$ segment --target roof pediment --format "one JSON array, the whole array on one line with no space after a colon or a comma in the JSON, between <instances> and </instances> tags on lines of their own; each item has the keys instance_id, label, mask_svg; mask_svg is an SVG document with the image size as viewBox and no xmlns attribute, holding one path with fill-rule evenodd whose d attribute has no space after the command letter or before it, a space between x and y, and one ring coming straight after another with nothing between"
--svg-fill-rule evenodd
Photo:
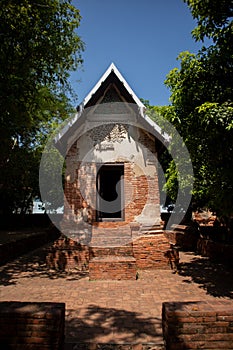
<instances>
[{"instance_id":1,"label":"roof pediment","mask_svg":"<svg viewBox=\"0 0 233 350\"><path fill-rule=\"evenodd\" d=\"M60 131L55 138L55 143L60 149L59 144L66 143L69 148L69 140L73 139L74 134L78 135L78 131L79 129L83 131L84 125L88 114L99 116L109 113L110 108L114 105L114 115L128 118L127 117L127 113L129 110L133 111L136 117L136 122L133 124L138 127L143 128L164 144L169 142L169 136L163 133L162 132L160 127L145 114L146 108L113 63L112 63L89 93L77 108L77 113L71 118L67 122L64 127ZM104 108L106 104L108 108Z\"/></svg>"},{"instance_id":2,"label":"roof pediment","mask_svg":"<svg viewBox=\"0 0 233 350\"><path fill-rule=\"evenodd\" d=\"M124 102L137 104L140 108L146 108L128 84L115 65L112 63L96 84L93 88L85 98L82 103L84 108L92 106L98 103L102 96L104 96L111 86L112 91L116 91L119 97L120 97L118 102ZM115 101L107 101L110 102L117 102Z\"/></svg>"}]
</instances>

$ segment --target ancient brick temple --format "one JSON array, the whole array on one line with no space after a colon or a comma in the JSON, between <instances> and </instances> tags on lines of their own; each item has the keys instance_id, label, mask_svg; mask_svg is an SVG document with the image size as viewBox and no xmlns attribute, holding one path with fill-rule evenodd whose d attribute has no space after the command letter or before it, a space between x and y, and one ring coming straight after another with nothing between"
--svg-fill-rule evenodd
<instances>
[{"instance_id":1,"label":"ancient brick temple","mask_svg":"<svg viewBox=\"0 0 233 350\"><path fill-rule=\"evenodd\" d=\"M160 198L158 182L157 157L159 152L167 140L161 133L159 128L145 113L146 108L135 94L113 63L107 70L77 109L77 113L60 133L57 142L58 146L62 144L66 151L65 208L62 230L71 240L88 248L89 252L87 262L91 279L126 279L135 278L137 269L144 268L168 268L172 260L172 249L161 228L160 207ZM78 255L76 261L80 264L81 260Z\"/></svg>"}]
</instances>

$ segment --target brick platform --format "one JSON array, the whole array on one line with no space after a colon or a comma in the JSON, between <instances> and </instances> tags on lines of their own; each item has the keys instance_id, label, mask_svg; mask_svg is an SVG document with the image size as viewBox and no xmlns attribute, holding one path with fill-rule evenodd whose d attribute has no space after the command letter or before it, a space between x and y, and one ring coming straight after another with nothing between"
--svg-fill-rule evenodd
<instances>
[{"instance_id":1,"label":"brick platform","mask_svg":"<svg viewBox=\"0 0 233 350\"><path fill-rule=\"evenodd\" d=\"M233 272L222 265L216 265L208 259L195 254L180 252L180 268L175 274L173 270L159 269L140 270L138 280L104 280L90 281L88 275L76 270L63 272L55 271L48 268L42 258L41 249L18 259L0 268L0 300L14 300L24 302L61 302L66 303L65 340L66 346L65 350L94 350L101 344L105 350L115 349L120 350L136 349L151 350L163 350L162 323L161 317L162 313L161 307L163 302L174 301L191 302L195 300L201 300L207 302L214 307L219 301L228 300L233 307Z\"/></svg>"},{"instance_id":2,"label":"brick platform","mask_svg":"<svg viewBox=\"0 0 233 350\"><path fill-rule=\"evenodd\" d=\"M47 243L52 241L59 237L59 233L55 230L43 229L40 231L35 230L31 229L33 230L28 230L24 235L23 231L15 231L11 232L11 236L9 240L0 245L0 266L14 259L23 254L30 252L30 251L46 244ZM7 231L0 232L4 236ZM8 236L10 237L9 233Z\"/></svg>"},{"instance_id":3,"label":"brick platform","mask_svg":"<svg viewBox=\"0 0 233 350\"><path fill-rule=\"evenodd\" d=\"M90 260L89 265L89 276L90 280L125 280L136 279L136 262L135 258L128 256L118 256L110 255L112 256L101 257L97 257Z\"/></svg>"},{"instance_id":4,"label":"brick platform","mask_svg":"<svg viewBox=\"0 0 233 350\"><path fill-rule=\"evenodd\" d=\"M157 234L152 234L139 236L138 238L133 241L133 254L136 260L137 268L142 269L152 268L159 269L170 269L176 266L179 259L174 256L171 246L167 239L162 232Z\"/></svg>"},{"instance_id":5,"label":"brick platform","mask_svg":"<svg viewBox=\"0 0 233 350\"><path fill-rule=\"evenodd\" d=\"M175 268L179 261L178 252L174 253L171 245L161 230L147 232L149 234L132 235L131 227L128 224L123 227L115 228L99 228L93 230L90 251L89 274L91 280L101 279L110 280L120 280L135 279L136 277L137 269L146 269L150 268L165 269Z\"/></svg>"},{"instance_id":6,"label":"brick platform","mask_svg":"<svg viewBox=\"0 0 233 350\"><path fill-rule=\"evenodd\" d=\"M54 242L53 245L48 247L46 257L46 262L48 267L52 269L56 269L62 271L68 271L75 268L82 271L88 271L89 255L89 247L86 245L77 242L65 236L62 236Z\"/></svg>"},{"instance_id":7,"label":"brick platform","mask_svg":"<svg viewBox=\"0 0 233 350\"><path fill-rule=\"evenodd\" d=\"M197 244L197 251L202 255L208 257L217 261L223 262L229 264L233 267L232 255L233 257L233 245L231 244L225 244L222 242L216 242L210 239L206 239L202 237L200 237Z\"/></svg>"},{"instance_id":8,"label":"brick platform","mask_svg":"<svg viewBox=\"0 0 233 350\"><path fill-rule=\"evenodd\" d=\"M33 303L25 302L0 302L0 339L1 349L27 350L62 350L64 343L65 303L46 303L42 302L38 303L34 302Z\"/></svg>"},{"instance_id":9,"label":"brick platform","mask_svg":"<svg viewBox=\"0 0 233 350\"><path fill-rule=\"evenodd\" d=\"M197 247L197 243L199 235L199 233L196 226L194 224L192 225L172 225L172 231L167 230L165 231L165 235L169 241L177 246L181 249L185 251L196 251Z\"/></svg>"},{"instance_id":10,"label":"brick platform","mask_svg":"<svg viewBox=\"0 0 233 350\"><path fill-rule=\"evenodd\" d=\"M216 301L215 303L201 302L168 302L163 304L163 328L166 350L212 349L224 349L226 350L233 349L233 305L227 301Z\"/></svg>"},{"instance_id":11,"label":"brick platform","mask_svg":"<svg viewBox=\"0 0 233 350\"><path fill-rule=\"evenodd\" d=\"M103 227L93 227L90 245L82 244L64 236L60 237L52 246L48 247L46 255L46 263L49 268L64 271L68 271L74 269L81 271L89 271L91 280L102 279L136 279L136 269L146 269L150 268L163 269L175 269L179 261L178 252L175 251L162 231L158 230L153 234L139 234L137 230L132 230L129 225L125 225L113 228ZM109 266L109 274L106 272ZM127 272L127 267L128 265L129 271Z\"/></svg>"},{"instance_id":12,"label":"brick platform","mask_svg":"<svg viewBox=\"0 0 233 350\"><path fill-rule=\"evenodd\" d=\"M129 225L125 225L117 228L99 227L93 227L91 245L90 250L89 273L90 280L123 280L136 279L136 262L133 254L131 230Z\"/></svg>"}]
</instances>

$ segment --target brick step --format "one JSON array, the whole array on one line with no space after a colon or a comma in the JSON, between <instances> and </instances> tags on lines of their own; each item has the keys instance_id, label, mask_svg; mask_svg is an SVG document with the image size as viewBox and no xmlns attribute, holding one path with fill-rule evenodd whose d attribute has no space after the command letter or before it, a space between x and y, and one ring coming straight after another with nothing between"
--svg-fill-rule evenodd
<instances>
[{"instance_id":1,"label":"brick step","mask_svg":"<svg viewBox=\"0 0 233 350\"><path fill-rule=\"evenodd\" d=\"M163 230L156 230L150 229L152 230L145 230L141 231L141 234L144 235L150 235L148 234L152 235L159 234L163 233Z\"/></svg>"},{"instance_id":2,"label":"brick step","mask_svg":"<svg viewBox=\"0 0 233 350\"><path fill-rule=\"evenodd\" d=\"M90 258L94 257L113 256L132 256L133 254L133 249L132 244L128 245L116 247L97 247L95 246L90 248Z\"/></svg>"},{"instance_id":3,"label":"brick step","mask_svg":"<svg viewBox=\"0 0 233 350\"><path fill-rule=\"evenodd\" d=\"M161 229L161 226L155 225L142 225L141 230L140 228L140 233L143 234L159 234L163 233L163 229Z\"/></svg>"},{"instance_id":4,"label":"brick step","mask_svg":"<svg viewBox=\"0 0 233 350\"><path fill-rule=\"evenodd\" d=\"M120 247L125 246L131 243L132 242L132 238L131 233L127 233L119 231L114 231L112 232L108 230L103 232L93 232L90 244L90 246L101 247Z\"/></svg>"},{"instance_id":5,"label":"brick step","mask_svg":"<svg viewBox=\"0 0 233 350\"><path fill-rule=\"evenodd\" d=\"M74 338L74 340L67 342L65 342L64 346L64 350L72 350L76 349L83 350L123 350L121 349L128 350L139 350L137 349L144 350L152 349L155 350L165 350L165 346L162 342L156 343L142 343L144 344L136 343L131 343L133 344L127 343L118 343L120 344L114 343L81 343L77 338L77 342Z\"/></svg>"},{"instance_id":6,"label":"brick step","mask_svg":"<svg viewBox=\"0 0 233 350\"><path fill-rule=\"evenodd\" d=\"M120 256L110 255L112 256L96 257L91 259L89 263L89 276L90 280L136 280L136 259L131 256Z\"/></svg>"},{"instance_id":7,"label":"brick step","mask_svg":"<svg viewBox=\"0 0 233 350\"><path fill-rule=\"evenodd\" d=\"M92 238L90 244L91 247L123 247L128 245L132 242L132 238L131 237L127 239L118 238L112 239L108 237L100 237L98 238Z\"/></svg>"},{"instance_id":8,"label":"brick step","mask_svg":"<svg viewBox=\"0 0 233 350\"><path fill-rule=\"evenodd\" d=\"M193 228L187 225L183 225L173 224L172 227L173 230L176 231L180 232L184 232L188 230L190 230L190 228Z\"/></svg>"},{"instance_id":9,"label":"brick step","mask_svg":"<svg viewBox=\"0 0 233 350\"><path fill-rule=\"evenodd\" d=\"M130 237L131 235L131 231L130 226L122 227L114 227L110 228L98 227L94 227L93 225L92 235L95 236L99 236L106 235L110 237L117 237L121 236L126 237Z\"/></svg>"}]
</instances>

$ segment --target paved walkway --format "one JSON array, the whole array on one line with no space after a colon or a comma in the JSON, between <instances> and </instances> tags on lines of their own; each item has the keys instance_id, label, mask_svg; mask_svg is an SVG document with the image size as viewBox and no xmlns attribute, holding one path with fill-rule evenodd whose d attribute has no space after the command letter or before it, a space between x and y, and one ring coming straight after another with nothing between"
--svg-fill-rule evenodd
<instances>
[{"instance_id":1,"label":"paved walkway","mask_svg":"<svg viewBox=\"0 0 233 350\"><path fill-rule=\"evenodd\" d=\"M161 304L165 301L194 301L203 300L214 302L220 298L233 300L233 271L227 269L220 264L210 263L208 259L189 253L180 253L181 263L180 269L176 274L170 270L160 270L140 271L138 280L128 281L89 281L88 276L77 271L71 271L67 273L60 273L47 269L44 263L43 247L0 268L0 300L41 301L66 302L66 343L85 342L98 343L132 343L157 344L156 349L163 349L157 345L162 343L161 314ZM75 346L67 345L65 349L75 349Z\"/></svg>"}]
</instances>

